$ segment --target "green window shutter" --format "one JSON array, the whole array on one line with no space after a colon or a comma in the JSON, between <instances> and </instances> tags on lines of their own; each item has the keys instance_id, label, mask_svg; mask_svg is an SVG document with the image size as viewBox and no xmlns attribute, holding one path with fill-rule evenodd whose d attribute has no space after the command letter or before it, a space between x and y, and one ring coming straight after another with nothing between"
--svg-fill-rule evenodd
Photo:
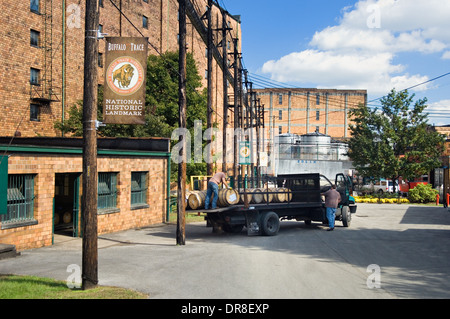
<instances>
[{"instance_id":1,"label":"green window shutter","mask_svg":"<svg viewBox=\"0 0 450 319\"><path fill-rule=\"evenodd\" d=\"M0 215L6 215L7 213L8 189L8 156L3 156L0 160Z\"/></svg>"}]
</instances>

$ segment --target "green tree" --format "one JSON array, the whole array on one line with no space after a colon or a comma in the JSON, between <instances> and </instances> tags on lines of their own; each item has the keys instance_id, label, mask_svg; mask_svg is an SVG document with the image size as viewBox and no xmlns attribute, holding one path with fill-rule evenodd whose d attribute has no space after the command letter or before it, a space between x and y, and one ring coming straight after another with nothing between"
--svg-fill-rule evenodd
<instances>
[{"instance_id":1,"label":"green tree","mask_svg":"<svg viewBox=\"0 0 450 319\"><path fill-rule=\"evenodd\" d=\"M348 154L359 173L364 176L376 179L383 178L391 178L394 182L401 176L407 179L411 179L427 173L440 165L439 158L443 152L444 139L439 133L429 130L428 123L428 114L424 112L427 107L427 98L414 101L414 94L410 96L408 91L397 92L393 90L386 96L381 99L381 108L370 109L364 105L360 105L349 113L355 124L350 126L352 137L349 142L349 150Z\"/></svg>"},{"instance_id":2,"label":"green tree","mask_svg":"<svg viewBox=\"0 0 450 319\"><path fill-rule=\"evenodd\" d=\"M146 125L134 125L112 124L99 128L98 132L99 136L108 137L166 137L170 138L172 132L178 125L178 52L169 52L156 56L152 55L148 57L147 74L146 99ZM206 91L201 89L202 86L201 77L198 73L197 66L192 54L188 52L187 57L187 127L193 130L195 120L201 120L206 128ZM63 132L76 136L82 136L82 101L80 101L69 109L69 118L63 123L59 121L55 123L55 128ZM98 120L102 122L103 100L103 89L100 85L98 95Z\"/></svg>"}]
</instances>

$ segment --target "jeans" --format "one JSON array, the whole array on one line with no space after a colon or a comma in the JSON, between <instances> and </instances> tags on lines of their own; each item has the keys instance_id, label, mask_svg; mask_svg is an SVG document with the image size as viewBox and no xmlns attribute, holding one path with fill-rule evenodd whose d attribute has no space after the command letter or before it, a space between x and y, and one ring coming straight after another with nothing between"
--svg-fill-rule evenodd
<instances>
[{"instance_id":1,"label":"jeans","mask_svg":"<svg viewBox=\"0 0 450 319\"><path fill-rule=\"evenodd\" d=\"M329 223L329 227L332 228L334 228L335 222L336 212L336 208L334 208L326 207L326 215Z\"/></svg>"},{"instance_id":2,"label":"jeans","mask_svg":"<svg viewBox=\"0 0 450 319\"><path fill-rule=\"evenodd\" d=\"M216 209L217 207L218 195L219 187L216 183L212 182L209 182L208 185L205 202L205 209L209 209L210 199L211 199L211 195L214 194L214 197L211 206L212 209Z\"/></svg>"}]
</instances>

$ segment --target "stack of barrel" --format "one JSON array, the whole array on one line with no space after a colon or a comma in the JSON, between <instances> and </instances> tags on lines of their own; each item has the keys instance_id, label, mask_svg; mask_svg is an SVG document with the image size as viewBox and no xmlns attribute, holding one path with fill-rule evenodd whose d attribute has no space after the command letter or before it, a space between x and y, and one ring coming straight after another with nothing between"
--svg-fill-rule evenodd
<instances>
[{"instance_id":1,"label":"stack of barrel","mask_svg":"<svg viewBox=\"0 0 450 319\"><path fill-rule=\"evenodd\" d=\"M246 189L245 191L247 194L248 202L253 204L270 203L277 203L290 202L292 198L292 194L290 190L286 188L255 188L253 189ZM244 190L240 189L240 203L244 203Z\"/></svg>"},{"instance_id":2,"label":"stack of barrel","mask_svg":"<svg viewBox=\"0 0 450 319\"><path fill-rule=\"evenodd\" d=\"M227 207L239 204L240 197L239 193L235 190L231 189L220 189L218 195L218 199L217 203L218 207ZM206 191L192 191L187 194L187 208L193 210L203 209L205 207Z\"/></svg>"}]
</instances>

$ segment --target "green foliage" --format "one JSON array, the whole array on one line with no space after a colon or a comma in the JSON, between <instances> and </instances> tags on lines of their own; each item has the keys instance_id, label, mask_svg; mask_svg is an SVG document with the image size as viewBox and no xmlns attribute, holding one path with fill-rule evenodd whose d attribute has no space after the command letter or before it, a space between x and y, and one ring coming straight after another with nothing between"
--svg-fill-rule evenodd
<instances>
[{"instance_id":1,"label":"green foliage","mask_svg":"<svg viewBox=\"0 0 450 319\"><path fill-rule=\"evenodd\" d=\"M427 203L436 201L436 197L438 193L438 191L432 188L431 185L427 184L428 185L422 184L418 184L417 186L410 190L409 189L408 197L409 201L415 203Z\"/></svg>"},{"instance_id":2,"label":"green foliage","mask_svg":"<svg viewBox=\"0 0 450 319\"><path fill-rule=\"evenodd\" d=\"M146 125L126 125L110 124L99 128L98 135L104 137L163 137L170 138L172 132L178 125L178 52L168 52L159 56L149 56L147 70L146 103ZM192 134L193 135L194 120L201 120L206 127L206 91L200 92L201 84L201 77L198 73L197 66L192 54L187 54L187 127L192 129ZM63 123L58 121L54 124L55 128L66 134L70 134L74 136L83 136L82 121L82 101L80 101L69 109L69 118ZM98 93L98 120L102 122L103 96L103 89L100 85Z\"/></svg>"},{"instance_id":3,"label":"green foliage","mask_svg":"<svg viewBox=\"0 0 450 319\"><path fill-rule=\"evenodd\" d=\"M127 125L109 124L98 129L98 135L102 137L160 137L171 138L172 131L179 126L178 103L178 52L169 52L156 56L149 56L147 68L146 103L145 107L146 125ZM187 121L187 127L194 137L194 121L198 120L202 121L205 130L207 122L207 97L206 90L201 90L203 78L199 75L196 63L192 54L187 53L186 72L187 83L186 87L187 107L186 113ZM83 136L82 117L82 100L69 109L69 118L63 122L55 122L55 128L66 134L77 136ZM187 175L206 175L206 163L187 164ZM103 89L100 85L98 93L98 120L102 122L103 100ZM176 177L177 165L172 165L172 178Z\"/></svg>"},{"instance_id":4,"label":"green foliage","mask_svg":"<svg viewBox=\"0 0 450 319\"><path fill-rule=\"evenodd\" d=\"M393 89L390 94L381 99L382 109L370 109L363 104L352 110L350 114L355 124L350 127L352 136L349 142L349 155L360 174L367 177L378 178L390 178L395 181L400 175L407 179L411 179L427 173L440 165L439 158L443 150L444 139L439 133L428 130L427 115L424 111L427 107L427 99L413 101L414 95L410 96L407 91L397 92Z\"/></svg>"}]
</instances>

